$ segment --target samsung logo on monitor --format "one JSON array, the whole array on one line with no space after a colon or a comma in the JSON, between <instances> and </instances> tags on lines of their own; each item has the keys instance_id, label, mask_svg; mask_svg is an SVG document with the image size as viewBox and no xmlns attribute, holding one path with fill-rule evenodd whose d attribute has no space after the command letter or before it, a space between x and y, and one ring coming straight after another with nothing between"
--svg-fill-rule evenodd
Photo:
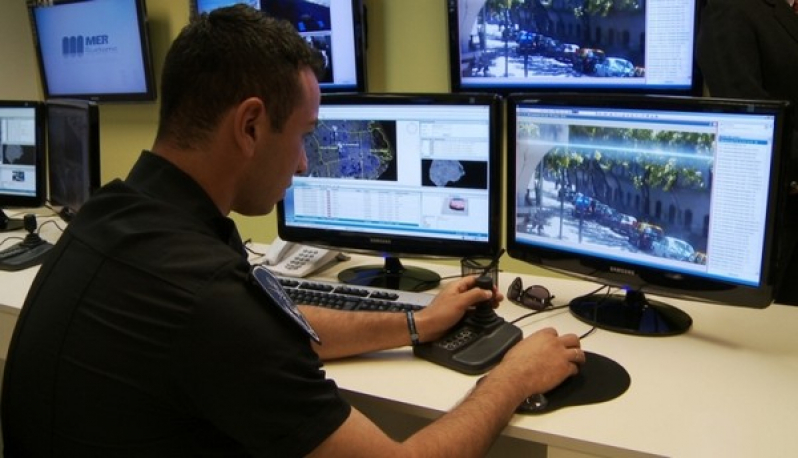
<instances>
[{"instance_id":1,"label":"samsung logo on monitor","mask_svg":"<svg viewBox=\"0 0 798 458\"><path fill-rule=\"evenodd\" d=\"M62 39L62 55L65 57L80 57L85 54L94 53L102 53L115 52L118 48L110 46L110 40L109 35L100 35L90 36L77 35L73 36L64 36Z\"/></svg>"},{"instance_id":2,"label":"samsung logo on monitor","mask_svg":"<svg viewBox=\"0 0 798 458\"><path fill-rule=\"evenodd\" d=\"M636 275L635 271L630 269L626 269L613 266L610 266L609 270L614 273L616 273L633 276Z\"/></svg>"},{"instance_id":3,"label":"samsung logo on monitor","mask_svg":"<svg viewBox=\"0 0 798 458\"><path fill-rule=\"evenodd\" d=\"M373 237L375 238L369 238L370 243L389 245L391 244L391 240L386 238L379 238Z\"/></svg>"}]
</instances>

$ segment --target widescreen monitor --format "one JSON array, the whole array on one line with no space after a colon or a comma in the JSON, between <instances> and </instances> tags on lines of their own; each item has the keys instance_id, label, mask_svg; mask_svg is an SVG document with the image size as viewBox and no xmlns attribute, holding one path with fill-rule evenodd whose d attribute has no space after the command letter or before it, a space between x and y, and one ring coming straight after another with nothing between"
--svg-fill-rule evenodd
<instances>
[{"instance_id":1,"label":"widescreen monitor","mask_svg":"<svg viewBox=\"0 0 798 458\"><path fill-rule=\"evenodd\" d=\"M700 95L702 82L693 57L697 30L698 2L694 0L651 0L595 2L565 0L496 2L481 0L446 0L448 7L448 25L450 60L450 82L453 91L490 91L504 93L530 91L564 91L639 93L665 93L675 95Z\"/></svg>"},{"instance_id":2,"label":"widescreen monitor","mask_svg":"<svg viewBox=\"0 0 798 458\"><path fill-rule=\"evenodd\" d=\"M210 12L215 9L240 3L249 5L271 16L289 21L310 44L321 53L325 63L325 72L319 82L322 92L364 92L366 88L365 57L366 36L365 27L365 11L361 0L190 0L191 17Z\"/></svg>"},{"instance_id":3,"label":"widescreen monitor","mask_svg":"<svg viewBox=\"0 0 798 458\"><path fill-rule=\"evenodd\" d=\"M675 334L690 328L691 318L666 302L646 299L646 293L758 308L766 307L772 302L779 261L776 248L787 186L784 174L789 162L790 111L786 103L685 97L566 94L515 94L508 99L507 247L509 256L621 289L621 294L602 293L573 300L571 310L578 318L610 329L639 334Z\"/></svg>"},{"instance_id":4,"label":"widescreen monitor","mask_svg":"<svg viewBox=\"0 0 798 458\"><path fill-rule=\"evenodd\" d=\"M65 220L69 220L100 185L100 138L98 106L94 102L83 100L54 99L46 101L47 135L47 166L49 202Z\"/></svg>"},{"instance_id":5,"label":"widescreen monitor","mask_svg":"<svg viewBox=\"0 0 798 458\"><path fill-rule=\"evenodd\" d=\"M24 226L22 218L11 218L2 211L11 207L31 208L42 206L46 192L45 173L45 142L44 131L45 125L44 110L40 102L32 101L0 101L0 231L20 230Z\"/></svg>"},{"instance_id":6,"label":"widescreen monitor","mask_svg":"<svg viewBox=\"0 0 798 458\"><path fill-rule=\"evenodd\" d=\"M145 0L27 0L43 90L45 98L75 98L106 102L151 101L156 99L156 93L150 49Z\"/></svg>"},{"instance_id":7,"label":"widescreen monitor","mask_svg":"<svg viewBox=\"0 0 798 458\"><path fill-rule=\"evenodd\" d=\"M501 231L500 205L501 183L501 99L496 95L474 94L325 94L322 98L317 129L307 137L305 146L308 162L307 173L295 177L283 200L278 205L278 235L285 240L381 255L385 264L346 269L338 276L342 282L399 289L422 290L436 286L440 278L436 273L417 270L401 265L400 256L437 257L494 256L499 252Z\"/></svg>"}]
</instances>

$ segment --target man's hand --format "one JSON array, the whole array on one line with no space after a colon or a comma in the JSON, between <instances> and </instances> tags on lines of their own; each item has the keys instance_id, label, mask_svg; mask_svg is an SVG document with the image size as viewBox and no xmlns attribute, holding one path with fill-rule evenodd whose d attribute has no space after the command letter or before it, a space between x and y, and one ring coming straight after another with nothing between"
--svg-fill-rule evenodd
<instances>
[{"instance_id":1,"label":"man's hand","mask_svg":"<svg viewBox=\"0 0 798 458\"><path fill-rule=\"evenodd\" d=\"M495 289L491 291L475 288L476 276L467 276L446 286L425 309L416 313L416 325L421 341L426 342L432 341L441 337L461 319L468 310L477 304L484 301L492 301L495 308L505 297Z\"/></svg>"}]
</instances>

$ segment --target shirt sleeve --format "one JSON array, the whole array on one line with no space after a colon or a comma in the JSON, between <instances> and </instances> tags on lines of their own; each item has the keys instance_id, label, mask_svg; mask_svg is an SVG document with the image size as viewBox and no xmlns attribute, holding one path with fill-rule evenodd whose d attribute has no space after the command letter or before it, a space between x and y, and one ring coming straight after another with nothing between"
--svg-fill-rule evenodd
<instances>
[{"instance_id":1,"label":"shirt sleeve","mask_svg":"<svg viewBox=\"0 0 798 458\"><path fill-rule=\"evenodd\" d=\"M313 450L348 418L351 407L341 397L335 383L327 378L317 354L313 351L307 333L280 310L271 298L248 282L246 273L238 270L225 273L210 283L207 289L198 295L197 311L179 355L180 379L193 407L205 418L255 456L303 456Z\"/></svg>"}]
</instances>

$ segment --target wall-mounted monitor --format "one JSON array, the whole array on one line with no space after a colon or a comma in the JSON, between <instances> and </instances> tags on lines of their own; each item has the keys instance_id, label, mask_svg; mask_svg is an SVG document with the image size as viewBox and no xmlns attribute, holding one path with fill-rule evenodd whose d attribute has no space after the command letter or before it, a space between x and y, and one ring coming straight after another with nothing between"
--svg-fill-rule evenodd
<instances>
[{"instance_id":1,"label":"wall-mounted monitor","mask_svg":"<svg viewBox=\"0 0 798 458\"><path fill-rule=\"evenodd\" d=\"M46 102L47 135L47 166L49 202L65 220L69 220L100 185L100 136L98 106L94 102L82 100L53 99Z\"/></svg>"},{"instance_id":2,"label":"wall-mounted monitor","mask_svg":"<svg viewBox=\"0 0 798 458\"><path fill-rule=\"evenodd\" d=\"M150 49L145 0L27 0L29 13L45 98L74 98L105 102L151 101L157 99Z\"/></svg>"},{"instance_id":3,"label":"wall-mounted monitor","mask_svg":"<svg viewBox=\"0 0 798 458\"><path fill-rule=\"evenodd\" d=\"M786 103L683 97L561 93L516 95L508 99L507 248L509 256L617 288L573 301L570 310L580 319L610 329L639 334L672 334L684 331L692 321L675 306L645 298L647 293L758 308L766 307L772 302L779 263L777 244L786 195L792 120Z\"/></svg>"},{"instance_id":4,"label":"wall-mounted monitor","mask_svg":"<svg viewBox=\"0 0 798 458\"><path fill-rule=\"evenodd\" d=\"M658 0L616 1L601 6L596 2L566 0L495 2L480 0L447 0L450 59L450 82L453 91L487 91L503 93L531 91L566 91L641 93L664 93L676 95L700 95L703 86L694 59L695 37L697 32L698 2L694 0Z\"/></svg>"},{"instance_id":5,"label":"wall-mounted monitor","mask_svg":"<svg viewBox=\"0 0 798 458\"><path fill-rule=\"evenodd\" d=\"M501 232L500 201L501 191L501 99L496 95L439 94L324 94L320 103L318 127L306 138L307 172L296 177L277 209L278 235L285 240L381 255L385 260L384 265L364 266L344 270L339 277L343 282L400 289L420 290L435 287L440 278L436 273L412 269L401 264L399 256L459 258L472 255L492 256L499 252Z\"/></svg>"},{"instance_id":6,"label":"wall-mounted monitor","mask_svg":"<svg viewBox=\"0 0 798 458\"><path fill-rule=\"evenodd\" d=\"M247 4L268 15L289 21L309 43L321 53L325 62L325 72L319 81L322 92L364 92L366 88L365 55L366 38L365 13L362 0L190 0L190 13L192 18L199 14L208 13L215 9L240 3Z\"/></svg>"},{"instance_id":7,"label":"wall-mounted monitor","mask_svg":"<svg viewBox=\"0 0 798 458\"><path fill-rule=\"evenodd\" d=\"M2 211L11 207L32 208L42 206L46 194L45 170L45 124L44 109L40 102L30 101L0 101L0 231L20 230L23 226L23 220L19 218L11 218Z\"/></svg>"}]
</instances>

